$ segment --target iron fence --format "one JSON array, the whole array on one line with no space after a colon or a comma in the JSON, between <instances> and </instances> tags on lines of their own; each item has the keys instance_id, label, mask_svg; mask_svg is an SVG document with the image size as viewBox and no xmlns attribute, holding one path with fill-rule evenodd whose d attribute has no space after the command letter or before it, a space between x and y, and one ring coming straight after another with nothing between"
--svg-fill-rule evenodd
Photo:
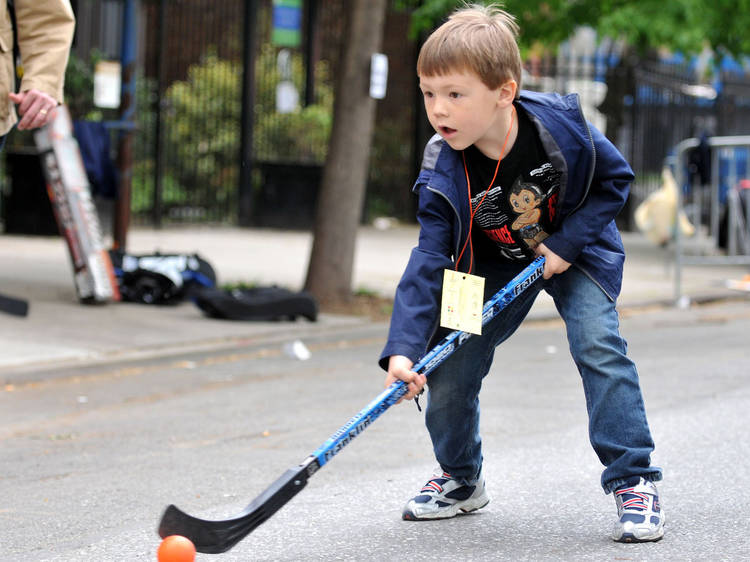
<instances>
[{"instance_id":1,"label":"iron fence","mask_svg":"<svg viewBox=\"0 0 750 562\"><path fill-rule=\"evenodd\" d=\"M272 42L273 0L140 0L137 99L137 128L132 179L131 221L136 224L200 222L309 227L331 128L334 82L345 33L345 0L305 0L302 4L302 41L298 47L280 47ZM630 229L634 207L658 186L663 160L682 139L707 135L735 135L750 132L750 79L741 73L723 73L711 84L696 83L694 68L657 61L628 59L619 44L589 37L582 54L565 43L554 56L528 58L523 85L532 89L580 93L586 116L606 133L631 162L637 178L620 225ZM387 14L383 48L389 59L388 93L378 104L364 219L385 215L412 220L415 202L409 188L415 176L424 144L432 132L426 120L414 70L419 43L408 38L409 13L393 8ZM121 0L75 0L79 27L74 51L85 60L95 48L106 58L118 58L113 37L120 37L116 15ZM249 166L242 168L243 73L249 62L254 69L252 94L251 155ZM254 43L248 47L244 31L248 5L256 6ZM241 174L249 174L250 210L239 208ZM77 103L72 80L68 80L66 96ZM99 118L113 119L105 110Z\"/></svg>"},{"instance_id":2,"label":"iron fence","mask_svg":"<svg viewBox=\"0 0 750 562\"><path fill-rule=\"evenodd\" d=\"M586 118L608 136L625 156L635 171L636 179L631 189L631 195L618 220L622 229L631 230L634 226L633 213L639 203L661 186L661 172L666 158L675 152L676 147L683 139L704 136L745 134L750 132L750 76L742 73L722 73L713 81L698 80L695 68L687 64L676 64L665 60L631 58L615 44L603 41L588 54L572 53L563 47L555 57L527 61L527 86L537 90L579 93Z\"/></svg>"},{"instance_id":3,"label":"iron fence","mask_svg":"<svg viewBox=\"0 0 750 562\"><path fill-rule=\"evenodd\" d=\"M138 81L137 109L138 129L134 163L131 207L133 222L159 225L163 222L229 222L236 208L239 164L241 95L243 59L242 44L243 2L224 0L146 0L142 5L144 56Z\"/></svg>"},{"instance_id":4,"label":"iron fence","mask_svg":"<svg viewBox=\"0 0 750 562\"><path fill-rule=\"evenodd\" d=\"M334 81L345 32L344 0L304 1L302 42L299 47L283 48L272 43L272 0L256 1L256 41L251 52L242 52L242 34L245 2L241 0L144 0L142 14L144 30L142 68L138 89L138 137L133 178L132 217L133 223L192 222L237 222L243 73L248 56L254 69L250 217L239 217L240 223L267 226L310 227L332 122ZM391 59L392 71L388 98L378 106L378 127L372 155L367 208L376 213L410 217L413 211L408 190L413 172L413 61L416 55L413 42L403 41L407 34L408 14L394 10L389 13L384 49ZM409 79L398 78L405 71Z\"/></svg>"}]
</instances>

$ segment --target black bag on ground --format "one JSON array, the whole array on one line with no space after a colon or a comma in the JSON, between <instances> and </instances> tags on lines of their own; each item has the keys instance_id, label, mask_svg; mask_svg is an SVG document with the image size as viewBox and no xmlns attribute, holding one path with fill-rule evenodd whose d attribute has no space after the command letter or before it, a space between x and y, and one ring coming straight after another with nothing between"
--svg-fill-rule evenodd
<instances>
[{"instance_id":1,"label":"black bag on ground","mask_svg":"<svg viewBox=\"0 0 750 562\"><path fill-rule=\"evenodd\" d=\"M110 254L122 299L126 301L150 304L175 304L192 295L197 289L216 287L216 275L211 265L197 254L158 254L136 256L111 249Z\"/></svg>"},{"instance_id":2,"label":"black bag on ground","mask_svg":"<svg viewBox=\"0 0 750 562\"><path fill-rule=\"evenodd\" d=\"M194 293L192 298L195 303L208 317L232 320L274 321L283 320L295 320L300 316L312 321L316 321L318 310L317 302L312 295L306 292L296 292L275 286L244 289L225 290L214 288L202 289Z\"/></svg>"}]
</instances>

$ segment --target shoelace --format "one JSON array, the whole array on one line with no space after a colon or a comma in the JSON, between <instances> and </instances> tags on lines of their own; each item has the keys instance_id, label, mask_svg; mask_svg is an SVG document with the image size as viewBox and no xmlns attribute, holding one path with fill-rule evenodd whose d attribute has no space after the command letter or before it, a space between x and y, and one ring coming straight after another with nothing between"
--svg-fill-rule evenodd
<instances>
[{"instance_id":1,"label":"shoelace","mask_svg":"<svg viewBox=\"0 0 750 562\"><path fill-rule=\"evenodd\" d=\"M648 495L640 492L635 492L633 487L618 490L614 493L621 497L627 495L632 497L623 497L621 506L623 510L627 509L629 510L633 509L642 511L646 511L648 508Z\"/></svg>"},{"instance_id":2,"label":"shoelace","mask_svg":"<svg viewBox=\"0 0 750 562\"><path fill-rule=\"evenodd\" d=\"M443 485L446 481L451 479L450 473L444 472L441 476L437 476L433 478L426 483L421 490L421 492L432 492L441 493L443 490Z\"/></svg>"}]
</instances>

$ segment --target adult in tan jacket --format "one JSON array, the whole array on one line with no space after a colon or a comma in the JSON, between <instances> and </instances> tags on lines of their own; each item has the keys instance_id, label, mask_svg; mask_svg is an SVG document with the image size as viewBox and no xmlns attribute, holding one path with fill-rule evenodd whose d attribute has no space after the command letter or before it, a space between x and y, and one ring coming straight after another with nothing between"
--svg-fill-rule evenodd
<instances>
[{"instance_id":1,"label":"adult in tan jacket","mask_svg":"<svg viewBox=\"0 0 750 562\"><path fill-rule=\"evenodd\" d=\"M53 109L63 101L64 76L75 26L74 16L69 0L13 0L16 21L17 39L23 69L23 73L18 94L13 93L15 89L15 67L13 59L13 30L6 0L0 0L0 138L7 134L17 121L19 129L29 129L44 126L51 117Z\"/></svg>"}]
</instances>

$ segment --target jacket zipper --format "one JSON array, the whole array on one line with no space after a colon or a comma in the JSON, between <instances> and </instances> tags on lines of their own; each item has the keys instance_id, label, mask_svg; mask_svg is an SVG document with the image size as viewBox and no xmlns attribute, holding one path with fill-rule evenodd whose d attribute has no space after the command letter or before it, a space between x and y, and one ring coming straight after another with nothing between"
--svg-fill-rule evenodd
<instances>
[{"instance_id":1,"label":"jacket zipper","mask_svg":"<svg viewBox=\"0 0 750 562\"><path fill-rule=\"evenodd\" d=\"M571 212L571 214L581 207L590 189L595 171L597 153L590 128L585 118L580 101L580 96L576 95L576 99L579 113L582 117L584 126L591 146L592 156L592 161L587 179L585 192L579 203ZM575 266L594 282L613 303L616 300L595 280L591 274L578 264Z\"/></svg>"},{"instance_id":2,"label":"jacket zipper","mask_svg":"<svg viewBox=\"0 0 750 562\"><path fill-rule=\"evenodd\" d=\"M595 146L590 129L584 115L580 101L580 96L576 95L576 99L578 110L583 122L583 124L587 134L591 149L592 156L592 160L587 179L585 191L577 206L571 210L569 214L573 213L582 206L589 192L594 175L597 155Z\"/></svg>"},{"instance_id":3,"label":"jacket zipper","mask_svg":"<svg viewBox=\"0 0 750 562\"><path fill-rule=\"evenodd\" d=\"M456 208L447 196L439 190L430 186L429 184L425 184L425 189L439 195L444 198L454 212L454 213L457 218L459 229L456 248L453 255L458 256L462 231L463 231L463 227L460 215ZM429 337L427 340L427 344L422 354L423 357L429 349L429 344L433 339L438 329L439 321L435 322ZM418 402L417 405L419 409Z\"/></svg>"},{"instance_id":4,"label":"jacket zipper","mask_svg":"<svg viewBox=\"0 0 750 562\"><path fill-rule=\"evenodd\" d=\"M597 153L595 145L593 140L593 136L583 113L580 101L580 96L576 95L576 100L579 113L582 119L585 130L590 144L592 157L592 162L589 170L584 193L579 202L568 214L571 214L580 208L583 204L590 190L595 170ZM611 301L615 301L609 293L583 268L578 264L572 264L576 267L594 282L605 294ZM533 114L531 116L538 126L543 126ZM562 204L562 197L558 204Z\"/></svg>"},{"instance_id":5,"label":"jacket zipper","mask_svg":"<svg viewBox=\"0 0 750 562\"><path fill-rule=\"evenodd\" d=\"M439 195L446 200L456 216L458 221L459 228L457 245L454 251L454 256L458 257L458 254L460 250L460 242L463 229L462 223L460 215L457 210L448 197L448 196L441 192L441 191L426 184L425 188L434 193Z\"/></svg>"}]
</instances>

